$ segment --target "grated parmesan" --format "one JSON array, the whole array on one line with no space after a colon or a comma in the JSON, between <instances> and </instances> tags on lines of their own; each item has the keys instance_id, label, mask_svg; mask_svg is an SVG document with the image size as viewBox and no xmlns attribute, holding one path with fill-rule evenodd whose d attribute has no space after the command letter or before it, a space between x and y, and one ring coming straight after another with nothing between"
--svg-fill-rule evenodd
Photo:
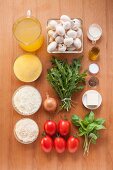
<instances>
[{"instance_id":1,"label":"grated parmesan","mask_svg":"<svg viewBox=\"0 0 113 170\"><path fill-rule=\"evenodd\" d=\"M41 95L40 95L39 91L35 88L31 86L30 86L26 85L28 86L23 86L16 90L16 91L13 96L12 101L14 107L17 112L23 115L29 115L33 114L38 111L41 105L42 101Z\"/></svg>"},{"instance_id":2,"label":"grated parmesan","mask_svg":"<svg viewBox=\"0 0 113 170\"><path fill-rule=\"evenodd\" d=\"M18 141L22 143L27 144L31 143L37 139L39 132L39 128L35 121L31 120L33 119L26 118L24 118L20 120L16 123L14 130L15 136Z\"/></svg>"}]
</instances>

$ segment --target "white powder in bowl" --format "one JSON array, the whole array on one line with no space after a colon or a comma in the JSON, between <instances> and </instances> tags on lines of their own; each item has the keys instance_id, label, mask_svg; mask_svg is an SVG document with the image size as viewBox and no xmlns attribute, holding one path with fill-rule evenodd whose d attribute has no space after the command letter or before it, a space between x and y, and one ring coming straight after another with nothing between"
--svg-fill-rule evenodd
<instances>
[{"instance_id":1,"label":"white powder in bowl","mask_svg":"<svg viewBox=\"0 0 113 170\"><path fill-rule=\"evenodd\" d=\"M22 143L27 144L31 143L37 139L39 132L39 128L35 121L31 120L33 119L26 118L24 118L20 120L16 123L14 130L14 133L17 140Z\"/></svg>"},{"instance_id":2,"label":"white powder in bowl","mask_svg":"<svg viewBox=\"0 0 113 170\"><path fill-rule=\"evenodd\" d=\"M33 114L38 111L41 105L42 101L41 95L40 95L39 91L35 88L31 86L25 85L27 86L23 86L16 90L13 96L12 100L13 106L18 113L22 115L29 115Z\"/></svg>"},{"instance_id":3,"label":"white powder in bowl","mask_svg":"<svg viewBox=\"0 0 113 170\"><path fill-rule=\"evenodd\" d=\"M93 63L89 65L89 72L92 74L97 74L99 71L99 66L97 64Z\"/></svg>"}]
</instances>

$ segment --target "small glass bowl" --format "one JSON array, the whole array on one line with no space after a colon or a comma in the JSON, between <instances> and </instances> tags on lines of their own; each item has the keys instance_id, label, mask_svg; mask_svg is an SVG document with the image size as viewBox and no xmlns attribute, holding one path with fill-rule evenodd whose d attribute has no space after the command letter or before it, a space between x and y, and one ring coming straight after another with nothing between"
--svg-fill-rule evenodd
<instances>
[{"instance_id":1,"label":"small glass bowl","mask_svg":"<svg viewBox=\"0 0 113 170\"><path fill-rule=\"evenodd\" d=\"M83 52L83 33L82 34L81 38L82 46L80 50L71 51L67 51L63 52L57 51L51 52L47 51L48 53L52 53L55 54L53 53L66 54L74 54L78 53L78 54ZM81 25L82 33L83 31L83 23L82 19L78 18L75 18L79 20L80 20L81 24ZM47 27L49 22L50 21L52 20L59 21L59 19L51 18L52 19L48 19L47 23ZM47 47L50 43L49 42L49 37L47 32ZM72 19L74 19L73 17Z\"/></svg>"},{"instance_id":2,"label":"small glass bowl","mask_svg":"<svg viewBox=\"0 0 113 170\"><path fill-rule=\"evenodd\" d=\"M21 120L17 121L14 127L14 131L13 129L14 133L14 135L17 141L23 144L27 144L25 145L33 143L38 137L39 133L39 130L36 137L34 140L27 142L25 142L19 139L16 133L16 129L15 131L16 127L16 124L20 121L25 119L29 119L27 118L22 118L24 119L19 119ZM37 130L39 128L37 124ZM34 123L36 123L35 120ZM33 121L33 120L32 119L32 121Z\"/></svg>"},{"instance_id":3,"label":"small glass bowl","mask_svg":"<svg viewBox=\"0 0 113 170\"><path fill-rule=\"evenodd\" d=\"M33 112L29 114L25 114L19 111L15 105L14 102L14 97L17 92L21 89L27 86L27 87L31 87L35 89L35 91L36 89L39 94L39 91L34 87L30 85L24 85L20 87L16 90L15 91L12 97L12 104L15 111L21 115L25 116L29 116L35 114L40 108L42 101L41 94L40 97L41 101L40 105L35 112Z\"/></svg>"},{"instance_id":4,"label":"small glass bowl","mask_svg":"<svg viewBox=\"0 0 113 170\"><path fill-rule=\"evenodd\" d=\"M99 85L99 79L97 77L93 76L90 78L89 78L88 82L88 86L92 88L93 88Z\"/></svg>"}]
</instances>

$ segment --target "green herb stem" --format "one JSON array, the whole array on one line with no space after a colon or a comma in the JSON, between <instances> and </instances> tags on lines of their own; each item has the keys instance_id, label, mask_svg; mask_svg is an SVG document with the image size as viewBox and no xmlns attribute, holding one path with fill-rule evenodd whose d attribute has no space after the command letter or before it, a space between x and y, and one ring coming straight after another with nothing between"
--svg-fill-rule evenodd
<instances>
[{"instance_id":1,"label":"green herb stem","mask_svg":"<svg viewBox=\"0 0 113 170\"><path fill-rule=\"evenodd\" d=\"M78 132L78 136L83 136L84 138L84 142L83 146L84 152L84 156L85 154L88 155L89 153L90 145L92 144L96 144L97 139L101 136L99 135L98 131L106 128L105 127L104 125L103 125L105 121L106 120L102 118L96 119L95 120L95 116L93 112L92 111L86 115L83 120L77 115L72 115L72 122L75 126L79 127Z\"/></svg>"}]
</instances>

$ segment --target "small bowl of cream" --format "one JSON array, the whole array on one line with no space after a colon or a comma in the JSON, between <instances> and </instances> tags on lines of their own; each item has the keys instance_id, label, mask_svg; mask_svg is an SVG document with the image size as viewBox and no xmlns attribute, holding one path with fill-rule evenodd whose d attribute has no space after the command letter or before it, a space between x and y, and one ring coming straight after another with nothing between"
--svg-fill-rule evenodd
<instances>
[{"instance_id":1,"label":"small bowl of cream","mask_svg":"<svg viewBox=\"0 0 113 170\"><path fill-rule=\"evenodd\" d=\"M93 45L94 44L95 44L97 40L99 40L102 35L102 27L101 29L100 25L96 24L91 24L89 27L87 34L87 35L90 41L91 40Z\"/></svg>"}]
</instances>

